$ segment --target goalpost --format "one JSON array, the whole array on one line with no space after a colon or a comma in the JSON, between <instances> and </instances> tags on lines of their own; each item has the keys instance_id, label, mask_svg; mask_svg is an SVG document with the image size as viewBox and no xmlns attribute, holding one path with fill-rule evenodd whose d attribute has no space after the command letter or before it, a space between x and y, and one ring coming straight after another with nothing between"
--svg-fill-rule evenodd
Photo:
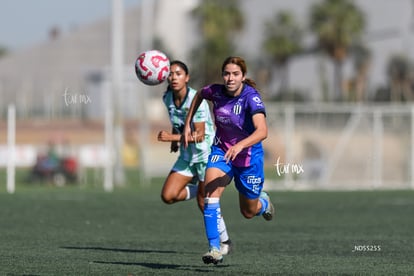
<instances>
[{"instance_id":1,"label":"goalpost","mask_svg":"<svg viewBox=\"0 0 414 276\"><path fill-rule=\"evenodd\" d=\"M141 185L146 186L149 182L149 178L148 171L150 167L148 163L150 151L149 150L149 137L150 128L148 114L149 88L145 85L141 85L140 88L141 99L140 104L140 110L141 110L139 126L139 152L140 174L140 178ZM153 19L154 13L154 4L152 0L141 0L141 25L139 29L140 33L140 45L141 51L147 50L152 48L153 32L152 25L151 23Z\"/></svg>"},{"instance_id":2,"label":"goalpost","mask_svg":"<svg viewBox=\"0 0 414 276\"><path fill-rule=\"evenodd\" d=\"M105 145L107 157L104 172L104 181L103 186L105 191L110 192L114 190L114 181L118 184L123 184L124 180L124 175L121 157L121 148L123 137L123 132L121 110L122 101L123 81L124 30L123 15L124 10L123 5L123 0L112 0L111 45L111 87L106 91L105 98ZM116 95L122 95L119 97Z\"/></svg>"}]
</instances>

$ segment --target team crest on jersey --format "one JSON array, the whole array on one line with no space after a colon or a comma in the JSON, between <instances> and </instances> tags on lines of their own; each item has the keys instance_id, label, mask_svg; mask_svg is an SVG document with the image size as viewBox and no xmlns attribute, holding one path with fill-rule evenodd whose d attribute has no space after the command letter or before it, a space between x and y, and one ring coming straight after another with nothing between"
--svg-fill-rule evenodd
<instances>
[{"instance_id":1,"label":"team crest on jersey","mask_svg":"<svg viewBox=\"0 0 414 276\"><path fill-rule=\"evenodd\" d=\"M233 107L233 112L235 115L239 115L240 114L242 110L242 105L241 107L240 103L236 103Z\"/></svg>"},{"instance_id":2,"label":"team crest on jersey","mask_svg":"<svg viewBox=\"0 0 414 276\"><path fill-rule=\"evenodd\" d=\"M244 99L242 98L241 97L233 107L233 112L236 116L237 115L241 114L243 107L244 103L243 105Z\"/></svg>"}]
</instances>

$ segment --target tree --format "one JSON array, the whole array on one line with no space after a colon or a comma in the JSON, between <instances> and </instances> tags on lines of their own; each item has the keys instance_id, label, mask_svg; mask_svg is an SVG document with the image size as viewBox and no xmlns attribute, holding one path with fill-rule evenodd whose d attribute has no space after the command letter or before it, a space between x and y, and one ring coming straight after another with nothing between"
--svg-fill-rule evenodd
<instances>
[{"instance_id":1,"label":"tree","mask_svg":"<svg viewBox=\"0 0 414 276\"><path fill-rule=\"evenodd\" d=\"M272 19L265 22L265 38L263 42L263 48L269 55L272 61L280 70L281 79L280 92L285 93L289 90L289 80L288 67L290 58L301 51L302 35L302 30L292 14L287 11L282 11L274 15Z\"/></svg>"},{"instance_id":2,"label":"tree","mask_svg":"<svg viewBox=\"0 0 414 276\"><path fill-rule=\"evenodd\" d=\"M310 26L317 37L319 47L331 57L334 63L334 76L335 96L338 100L342 98L342 82L343 84L342 68L343 62L346 58L350 48L355 41L359 39L365 28L365 21L363 12L350 0L325 0L321 3L316 4L311 7L310 22Z\"/></svg>"},{"instance_id":3,"label":"tree","mask_svg":"<svg viewBox=\"0 0 414 276\"><path fill-rule=\"evenodd\" d=\"M200 81L209 83L221 80L218 68L220 68L224 59L230 55L234 55L235 46L232 42L236 32L242 30L244 23L244 19L242 13L239 8L238 0L228 0L224 1L217 0L202 1L200 5L193 10L193 15L198 22L198 27L202 35L202 39L198 46L192 52L193 65L199 70L194 71L193 78Z\"/></svg>"},{"instance_id":4,"label":"tree","mask_svg":"<svg viewBox=\"0 0 414 276\"><path fill-rule=\"evenodd\" d=\"M7 55L8 51L6 47L0 46L0 58L6 55Z\"/></svg>"},{"instance_id":5,"label":"tree","mask_svg":"<svg viewBox=\"0 0 414 276\"><path fill-rule=\"evenodd\" d=\"M368 73L371 61L371 53L369 49L365 46L361 44L357 44L352 47L351 52L351 56L352 56L355 74L349 83L348 86L347 96L348 100L358 102L363 101L366 97L367 83Z\"/></svg>"}]
</instances>

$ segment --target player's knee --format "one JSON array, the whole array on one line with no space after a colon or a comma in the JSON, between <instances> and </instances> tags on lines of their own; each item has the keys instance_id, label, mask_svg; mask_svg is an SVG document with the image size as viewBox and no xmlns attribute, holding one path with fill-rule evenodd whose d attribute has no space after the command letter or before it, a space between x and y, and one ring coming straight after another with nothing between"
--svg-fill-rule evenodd
<instances>
[{"instance_id":1,"label":"player's knee","mask_svg":"<svg viewBox=\"0 0 414 276\"><path fill-rule=\"evenodd\" d=\"M251 219L251 218L255 217L256 214L250 210L242 209L240 209L241 214L247 219Z\"/></svg>"},{"instance_id":2,"label":"player's knee","mask_svg":"<svg viewBox=\"0 0 414 276\"><path fill-rule=\"evenodd\" d=\"M161 193L161 198L163 202L167 204L171 204L175 203L175 197L174 197L169 194L167 194L163 193L162 195Z\"/></svg>"}]
</instances>

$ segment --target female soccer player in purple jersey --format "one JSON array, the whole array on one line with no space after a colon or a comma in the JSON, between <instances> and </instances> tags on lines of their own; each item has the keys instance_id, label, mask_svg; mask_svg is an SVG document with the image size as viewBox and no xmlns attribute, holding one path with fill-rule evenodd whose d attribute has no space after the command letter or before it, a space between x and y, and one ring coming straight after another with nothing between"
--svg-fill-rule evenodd
<instances>
[{"instance_id":1,"label":"female soccer player in purple jersey","mask_svg":"<svg viewBox=\"0 0 414 276\"><path fill-rule=\"evenodd\" d=\"M255 82L245 77L247 72L245 61L239 57L227 57L222 66L222 77L225 84L212 84L203 88L195 95L186 120L183 137L185 147L192 140L191 135L190 123L198 107L204 99L210 100L213 104L216 132L207 166L205 180L205 194L204 219L206 235L209 243L209 250L202 258L205 264L222 262L223 257L220 251L220 243L218 227L218 223L221 213L219 200L225 188L234 177L236 187L239 193L239 200L240 210L243 216L248 219L261 214L267 221L273 218L274 208L267 193L262 192L264 180L264 154L261 142L267 137L267 126L265 116L265 107L258 92L255 87Z\"/></svg>"},{"instance_id":2,"label":"female soccer player in purple jersey","mask_svg":"<svg viewBox=\"0 0 414 276\"><path fill-rule=\"evenodd\" d=\"M204 189L205 171L214 135L214 125L212 121L208 104L205 100L196 111L192 121L193 133L190 145L186 148L179 144L186 117L193 98L197 91L187 85L190 78L188 67L181 61L175 60L170 63L170 73L168 77L169 86L163 96L163 101L167 109L172 127L172 131L170 132L163 130L158 133L158 140L162 142L171 142L170 152L174 152L179 151L179 155L169 174L164 183L161 194L162 200L168 204L172 204L181 201L197 198L199 208L203 213L204 199ZM221 254L226 255L231 251L232 245L227 232L225 223L222 217L219 223L221 245L220 248ZM191 183L196 181L200 184L197 185Z\"/></svg>"}]
</instances>

